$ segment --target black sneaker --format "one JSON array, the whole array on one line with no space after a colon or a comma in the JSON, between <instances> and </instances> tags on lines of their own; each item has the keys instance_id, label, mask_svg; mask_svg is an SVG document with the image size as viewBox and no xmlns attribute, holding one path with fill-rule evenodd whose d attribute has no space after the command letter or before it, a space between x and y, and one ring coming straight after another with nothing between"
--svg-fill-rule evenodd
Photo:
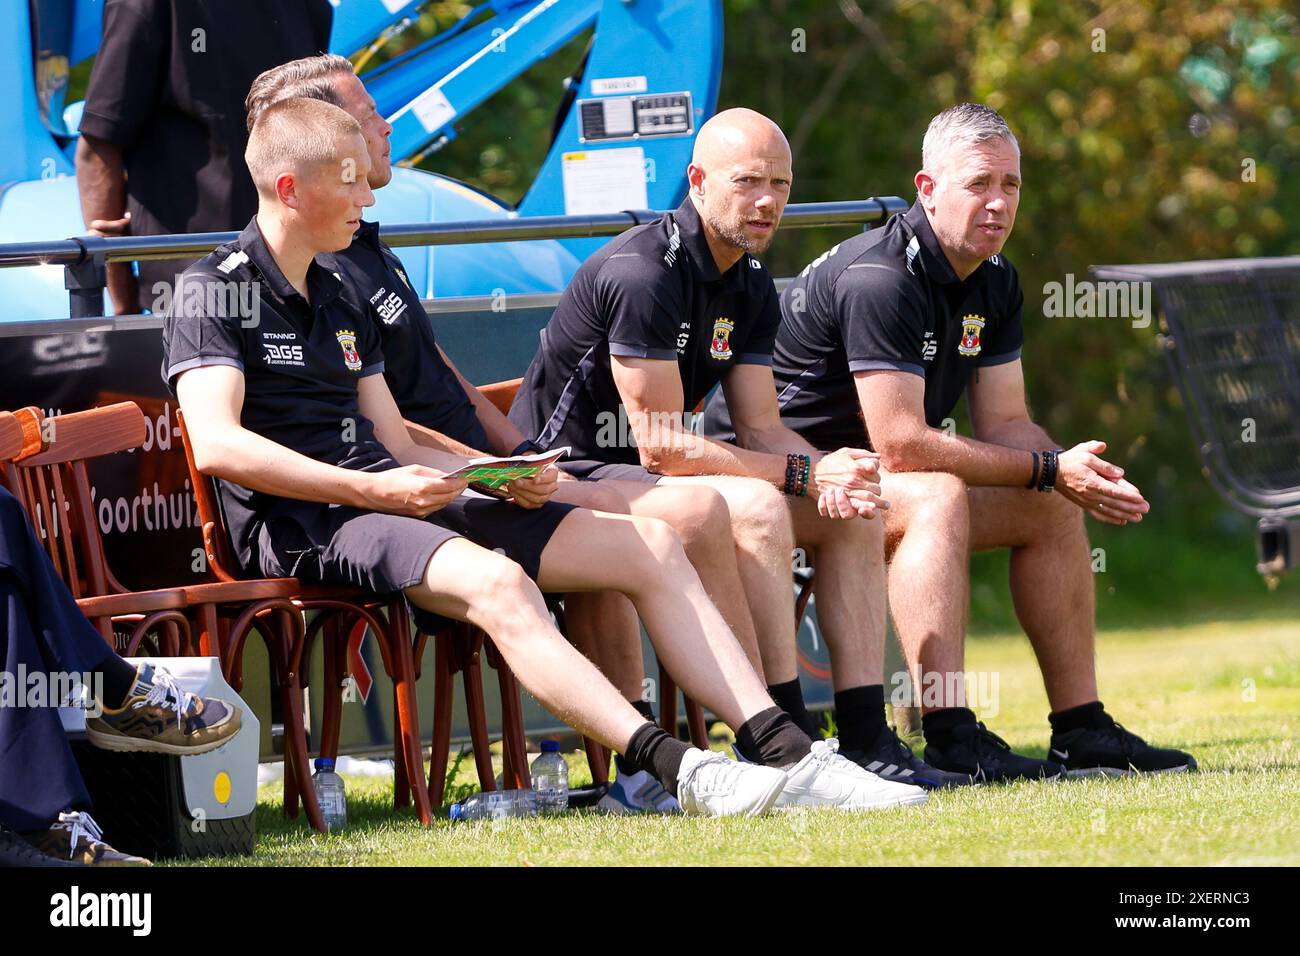
<instances>
[{"instance_id":1,"label":"black sneaker","mask_svg":"<svg viewBox=\"0 0 1300 956\"><path fill-rule=\"evenodd\" d=\"M954 773L932 767L915 756L911 748L901 741L892 728L886 726L871 747L864 751L840 750L840 755L887 781L914 785L927 789L941 789L968 785L972 783L971 775L964 773Z\"/></svg>"},{"instance_id":2,"label":"black sneaker","mask_svg":"<svg viewBox=\"0 0 1300 956\"><path fill-rule=\"evenodd\" d=\"M1104 775L1120 776L1138 772L1183 772L1197 770L1196 760L1190 754L1172 749L1154 748L1103 713L1107 725L1099 728L1084 728L1051 735L1049 756L1064 763L1072 776Z\"/></svg>"},{"instance_id":3,"label":"black sneaker","mask_svg":"<svg viewBox=\"0 0 1300 956\"><path fill-rule=\"evenodd\" d=\"M1016 754L1005 741L990 731L981 723L960 724L951 730L952 743L943 749L928 743L924 753L925 761L933 767L949 772L968 774L974 783L987 783L1020 780L1055 780L1065 776L1066 767L1052 760L1040 760Z\"/></svg>"}]
</instances>

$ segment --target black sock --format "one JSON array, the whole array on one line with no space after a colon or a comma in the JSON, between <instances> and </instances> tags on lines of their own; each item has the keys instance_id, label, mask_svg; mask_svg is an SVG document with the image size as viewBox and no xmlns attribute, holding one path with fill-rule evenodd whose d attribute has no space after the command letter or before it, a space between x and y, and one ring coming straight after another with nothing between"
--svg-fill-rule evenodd
<instances>
[{"instance_id":1,"label":"black sock","mask_svg":"<svg viewBox=\"0 0 1300 956\"><path fill-rule=\"evenodd\" d=\"M868 685L834 692L834 704L837 733L842 750L865 751L873 745L886 728L883 685Z\"/></svg>"},{"instance_id":2,"label":"black sock","mask_svg":"<svg viewBox=\"0 0 1300 956\"><path fill-rule=\"evenodd\" d=\"M674 738L655 724L647 722L633 734L624 757L633 772L648 770L669 794L677 796L677 775L684 756L690 748L687 744Z\"/></svg>"},{"instance_id":3,"label":"black sock","mask_svg":"<svg viewBox=\"0 0 1300 956\"><path fill-rule=\"evenodd\" d=\"M653 706L647 701L638 699L630 702L631 706L650 723L657 724L657 718ZM635 772L622 754L615 754L615 765L620 776L626 775L630 776Z\"/></svg>"},{"instance_id":4,"label":"black sock","mask_svg":"<svg viewBox=\"0 0 1300 956\"><path fill-rule=\"evenodd\" d=\"M803 699L799 679L795 679L779 684L768 685L767 690L775 704L783 710L810 739L821 739L822 735L817 721L807 709Z\"/></svg>"},{"instance_id":5,"label":"black sock","mask_svg":"<svg viewBox=\"0 0 1300 956\"><path fill-rule=\"evenodd\" d=\"M950 744L956 727L977 723L974 712L967 708L956 707L930 711L922 715L922 730L927 743L942 748Z\"/></svg>"},{"instance_id":6,"label":"black sock","mask_svg":"<svg viewBox=\"0 0 1300 956\"><path fill-rule=\"evenodd\" d=\"M121 707L136 681L137 675L137 667L110 650L106 657L92 669L102 674L103 682L103 706L116 710Z\"/></svg>"},{"instance_id":7,"label":"black sock","mask_svg":"<svg viewBox=\"0 0 1300 956\"><path fill-rule=\"evenodd\" d=\"M811 738L797 726L789 715L778 707L771 707L749 718L736 732L736 746L745 757L767 766L783 768L796 764L811 752Z\"/></svg>"},{"instance_id":8,"label":"black sock","mask_svg":"<svg viewBox=\"0 0 1300 956\"><path fill-rule=\"evenodd\" d=\"M1102 702L1094 701L1059 712L1049 713L1049 721L1054 735L1080 729L1101 728L1110 725L1111 719L1105 714Z\"/></svg>"}]
</instances>

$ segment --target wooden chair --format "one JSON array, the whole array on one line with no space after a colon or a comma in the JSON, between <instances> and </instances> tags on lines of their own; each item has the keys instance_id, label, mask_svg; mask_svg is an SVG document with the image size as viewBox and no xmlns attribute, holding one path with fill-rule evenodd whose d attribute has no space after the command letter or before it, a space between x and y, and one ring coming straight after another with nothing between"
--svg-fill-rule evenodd
<instances>
[{"instance_id":1,"label":"wooden chair","mask_svg":"<svg viewBox=\"0 0 1300 956\"><path fill-rule=\"evenodd\" d=\"M114 625L130 626L124 649L126 656L139 655L150 632L156 634L155 650L170 656L193 652L191 618L201 621L200 653L221 656L223 671L232 673L231 660L240 661L245 640L255 631L263 638L286 713L286 751L288 791L295 792L306 762L306 744L301 715L301 690L296 681L303 641L302 613L274 583L217 583L136 591L125 588L108 565L92 504L86 462L92 458L140 446L145 436L145 423L139 408L129 401L46 420L42 433L50 438L44 450L7 465L8 478L32 519L57 570L80 607L109 643L114 645ZM314 825L325 826L313 794L305 803ZM239 669L236 663L234 687L239 688ZM218 629L222 640L212 640Z\"/></svg>"},{"instance_id":2,"label":"wooden chair","mask_svg":"<svg viewBox=\"0 0 1300 956\"><path fill-rule=\"evenodd\" d=\"M325 682L323 731L318 752L329 757L337 756L342 710L341 686L346 668L346 639L353 626L368 628L376 635L385 671L393 681L396 726L394 731L395 805L399 810L413 800L418 818L426 825L433 819L429 792L423 781L423 757L415 685L416 675L408 610L403 595L380 596L349 588L306 585L295 578L240 580L213 480L197 470L182 412L177 411L181 438L198 509L209 576L228 587L255 593L274 591L302 612L318 612L304 632L301 646L286 658L286 670L273 676L286 696L286 728L292 720L294 733L303 732L303 747L295 745L292 768L286 758L286 814L295 816L300 798L313 828L325 830L312 787L303 726L302 691L315 638L322 637ZM227 678L236 688L242 680L242 646L236 622L226 629L219 618L211 614L203 626L206 634L217 634L225 650L222 665L228 667Z\"/></svg>"},{"instance_id":3,"label":"wooden chair","mask_svg":"<svg viewBox=\"0 0 1300 956\"><path fill-rule=\"evenodd\" d=\"M138 655L146 637L153 634L160 652L176 656L191 637L184 593L177 589L131 591L122 585L108 567L94 510L85 460L140 445L145 437L145 422L137 406L126 403L44 420L45 449L5 465L7 483L23 505L55 569L82 610L110 646L115 646L115 624L127 628L123 654Z\"/></svg>"}]
</instances>

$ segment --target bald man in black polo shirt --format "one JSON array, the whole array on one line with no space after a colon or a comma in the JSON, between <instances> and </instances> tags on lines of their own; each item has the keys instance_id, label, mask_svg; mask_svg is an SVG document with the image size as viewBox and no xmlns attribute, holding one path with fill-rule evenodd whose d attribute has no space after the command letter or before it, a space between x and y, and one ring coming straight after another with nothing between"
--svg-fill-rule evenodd
<instances>
[{"instance_id":1,"label":"bald man in black polo shirt","mask_svg":"<svg viewBox=\"0 0 1300 956\"><path fill-rule=\"evenodd\" d=\"M842 242L808 266L781 296L783 317L774 364L783 421L820 449L870 441L883 463L882 493L892 504L885 516L892 613L914 677L920 678L928 763L993 779L1196 768L1187 753L1153 748L1112 721L1099 699L1094 659L1094 584L1083 516L1118 525L1140 522L1149 505L1121 468L1102 459L1105 443L1089 440L1064 451L1028 416L1021 360L1023 298L1015 269L1000 252L1014 224L1021 183L1019 146L1003 118L987 107L964 103L935 117L925 137L916 205L883 228ZM1011 587L1017 613L1038 658L1052 710L1049 760L1040 761L1014 754L967 709L961 682L947 679L962 672L969 552L1011 548ZM957 435L945 423L962 394L968 394L974 438ZM705 427L726 433L725 409L710 408ZM945 691L933 698L926 686Z\"/></svg>"}]
</instances>

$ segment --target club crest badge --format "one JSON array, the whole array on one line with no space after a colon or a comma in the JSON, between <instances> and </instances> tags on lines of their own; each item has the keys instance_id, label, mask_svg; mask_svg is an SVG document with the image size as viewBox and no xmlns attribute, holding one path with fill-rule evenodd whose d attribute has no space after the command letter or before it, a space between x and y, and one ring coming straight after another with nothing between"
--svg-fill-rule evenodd
<instances>
[{"instance_id":1,"label":"club crest badge","mask_svg":"<svg viewBox=\"0 0 1300 956\"><path fill-rule=\"evenodd\" d=\"M962 324L962 333L958 346L958 352L963 356L971 357L978 356L981 350L981 333L987 321L979 315L972 314L964 316Z\"/></svg>"},{"instance_id":2,"label":"club crest badge","mask_svg":"<svg viewBox=\"0 0 1300 956\"><path fill-rule=\"evenodd\" d=\"M710 344L710 352L713 359L725 360L732 358L732 352L730 340L730 335L735 326L735 322L725 317L721 317L715 321Z\"/></svg>"},{"instance_id":3,"label":"club crest badge","mask_svg":"<svg viewBox=\"0 0 1300 956\"><path fill-rule=\"evenodd\" d=\"M349 330L342 330L335 333L342 349L346 366L351 371L360 371L362 367L362 361L356 347L356 334Z\"/></svg>"}]
</instances>

